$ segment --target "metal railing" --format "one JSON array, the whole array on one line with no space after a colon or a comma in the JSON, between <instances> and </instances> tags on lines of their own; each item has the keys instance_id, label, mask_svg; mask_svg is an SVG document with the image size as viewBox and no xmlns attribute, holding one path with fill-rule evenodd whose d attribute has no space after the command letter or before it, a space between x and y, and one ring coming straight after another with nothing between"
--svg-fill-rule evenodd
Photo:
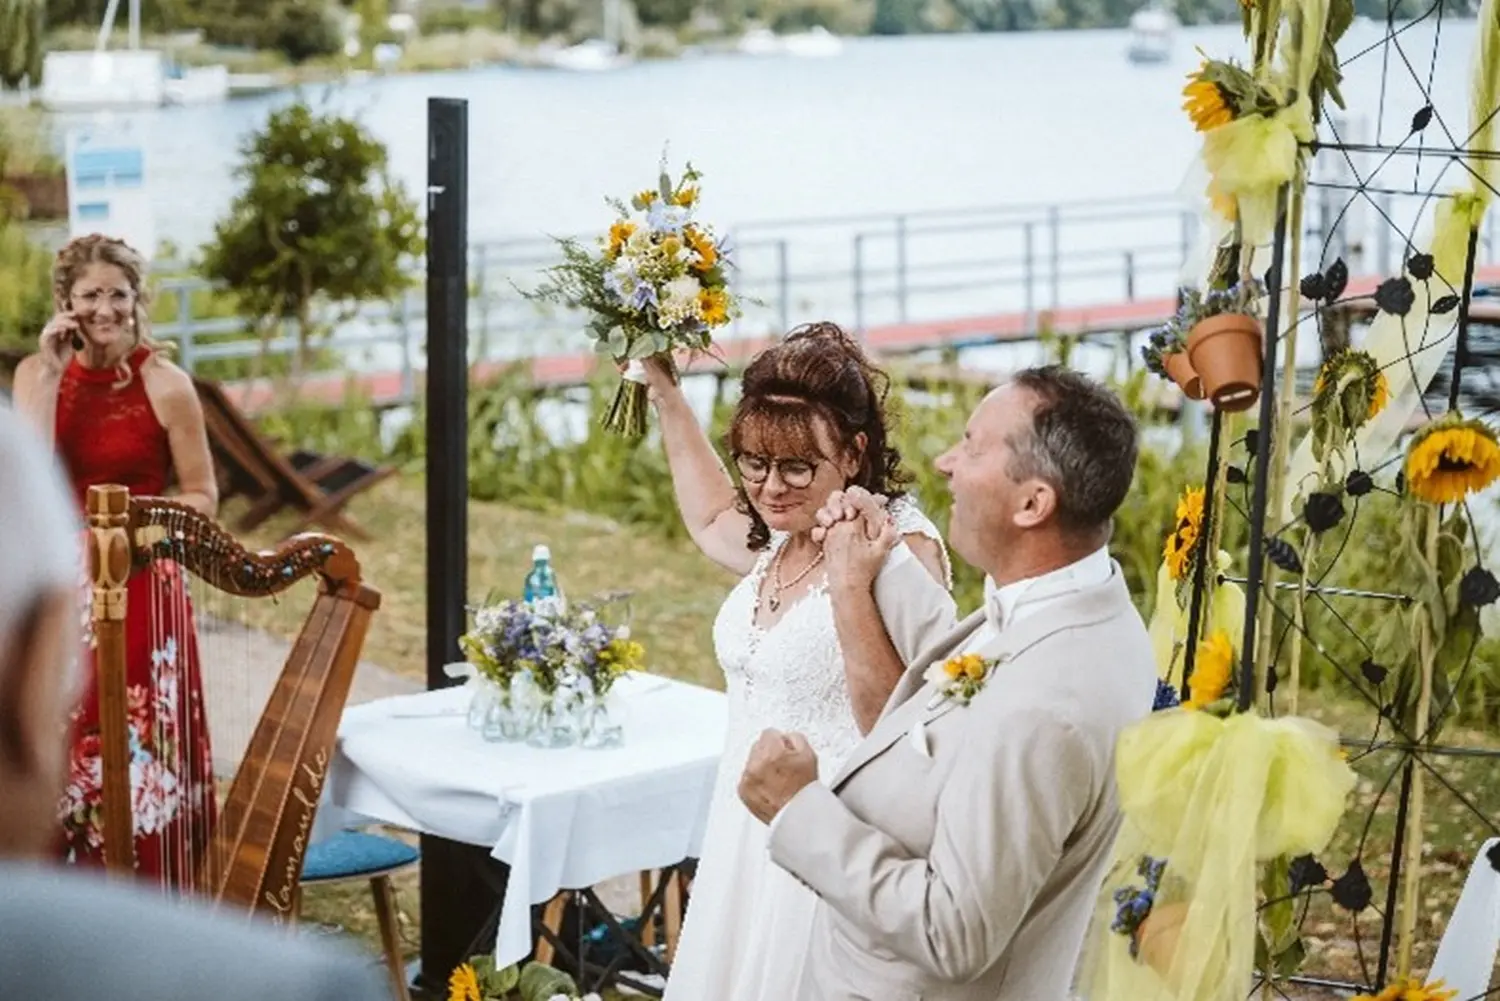
<instances>
[{"instance_id":1,"label":"metal railing","mask_svg":"<svg viewBox=\"0 0 1500 1001\"><path fill-rule=\"evenodd\" d=\"M772 221L740 226L731 232L738 272L734 287L750 303L728 336L756 336L787 329L804 320L831 318L862 332L873 327L993 315L1020 315L1032 321L1044 310L1171 296L1192 243L1198 221L1173 197L1150 198ZM522 294L558 256L552 241L540 238L481 241L471 245L469 329L473 359L500 359L585 351L581 317L541 310ZM367 304L347 315L320 319L334 330L316 346L337 356L346 370L399 371L404 397L411 398L425 349L425 303L418 267L412 271L413 286L390 303ZM158 295L176 301L174 320L156 327L157 336L178 342L180 363L191 371L206 361L294 355L299 344L294 324L263 344L243 319L195 317L192 300L211 286L196 278L167 278L158 283ZM1376 246L1356 248L1367 272L1392 273L1403 249L1381 226ZM1306 247L1349 250L1321 231L1337 219L1334 209L1317 202L1309 215ZM1494 259L1494 229L1486 228L1482 259Z\"/></svg>"}]
</instances>

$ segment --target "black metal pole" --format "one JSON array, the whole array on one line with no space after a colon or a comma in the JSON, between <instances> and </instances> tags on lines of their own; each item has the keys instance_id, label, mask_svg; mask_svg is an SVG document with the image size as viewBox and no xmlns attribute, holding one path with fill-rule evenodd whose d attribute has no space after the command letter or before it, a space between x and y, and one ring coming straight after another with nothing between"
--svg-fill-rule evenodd
<instances>
[{"instance_id":1,"label":"black metal pole","mask_svg":"<svg viewBox=\"0 0 1500 1001\"><path fill-rule=\"evenodd\" d=\"M1462 372L1468 363L1469 312L1471 303L1479 233L1477 227L1470 230L1468 243L1464 277L1458 317L1454 358L1449 387L1449 411L1456 411L1459 405Z\"/></svg>"},{"instance_id":2,"label":"black metal pole","mask_svg":"<svg viewBox=\"0 0 1500 1001\"><path fill-rule=\"evenodd\" d=\"M427 276L426 489L427 515L427 688L436 689L452 685L444 666L461 659L458 640L464 630L467 587L467 256L468 160L467 101L432 97L428 107ZM417 985L442 997L452 968L466 960L477 931L492 917L503 891L487 885L478 876L491 850L423 834L421 885L421 966Z\"/></svg>"},{"instance_id":3,"label":"black metal pole","mask_svg":"<svg viewBox=\"0 0 1500 1001\"><path fill-rule=\"evenodd\" d=\"M1411 796L1414 771L1416 763L1414 757L1408 756L1404 764L1401 784L1398 799L1398 807L1388 880L1385 909L1382 916L1380 941L1376 976L1373 982L1374 986L1379 987L1385 984L1388 976L1391 945L1394 934L1399 885L1401 881L1408 813Z\"/></svg>"},{"instance_id":4,"label":"black metal pole","mask_svg":"<svg viewBox=\"0 0 1500 1001\"><path fill-rule=\"evenodd\" d=\"M1193 576L1180 697L1185 702L1190 696L1191 675L1195 665L1195 654L1206 588L1205 584L1211 572L1209 568L1217 554L1210 552L1212 531L1215 518L1221 514L1214 509L1222 433L1222 414L1214 407L1211 425L1209 449L1204 486L1204 512L1196 547Z\"/></svg>"},{"instance_id":5,"label":"black metal pole","mask_svg":"<svg viewBox=\"0 0 1500 1001\"><path fill-rule=\"evenodd\" d=\"M1271 265L1267 277L1269 300L1264 335L1263 367L1257 440L1256 468L1250 508L1245 620L1241 650L1242 660L1237 702L1239 711L1245 712L1255 703L1255 649L1257 633L1257 612L1264 573L1264 539L1268 485L1274 438L1276 370L1287 221L1288 187L1284 185L1278 193L1276 222L1274 230Z\"/></svg>"}]
</instances>

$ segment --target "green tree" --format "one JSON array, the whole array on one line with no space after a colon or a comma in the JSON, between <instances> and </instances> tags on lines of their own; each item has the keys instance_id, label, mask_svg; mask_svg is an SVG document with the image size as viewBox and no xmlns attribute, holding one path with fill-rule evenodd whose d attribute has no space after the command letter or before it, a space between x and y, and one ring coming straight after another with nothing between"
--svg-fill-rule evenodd
<instances>
[{"instance_id":1,"label":"green tree","mask_svg":"<svg viewBox=\"0 0 1500 1001\"><path fill-rule=\"evenodd\" d=\"M0 87L18 88L23 80L28 80L34 85L40 83L45 48L44 41L46 18L46 0L0 0Z\"/></svg>"},{"instance_id":2,"label":"green tree","mask_svg":"<svg viewBox=\"0 0 1500 1001\"><path fill-rule=\"evenodd\" d=\"M323 303L349 309L365 302L391 298L411 282L402 267L404 258L420 252L423 246L416 204L389 175L386 148L353 119L316 112L302 101L272 114L264 128L246 139L236 176L244 185L204 251L202 273L229 286L245 310L257 320L263 336L290 320L298 322L300 362L315 328L316 307Z\"/></svg>"}]
</instances>

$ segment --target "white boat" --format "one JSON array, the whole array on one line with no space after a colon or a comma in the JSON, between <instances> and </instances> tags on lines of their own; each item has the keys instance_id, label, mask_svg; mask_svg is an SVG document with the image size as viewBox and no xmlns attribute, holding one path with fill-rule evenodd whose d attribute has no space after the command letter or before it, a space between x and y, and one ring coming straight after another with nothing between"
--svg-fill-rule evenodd
<instances>
[{"instance_id":1,"label":"white boat","mask_svg":"<svg viewBox=\"0 0 1500 1001\"><path fill-rule=\"evenodd\" d=\"M633 61L631 57L621 53L615 44L601 39L590 39L575 45L561 48L543 46L538 48L537 57L542 64L557 69L578 72L596 72L616 69L630 65Z\"/></svg>"},{"instance_id":2,"label":"white boat","mask_svg":"<svg viewBox=\"0 0 1500 1001\"><path fill-rule=\"evenodd\" d=\"M843 42L840 38L821 26L816 26L807 32L783 36L782 42L786 52L794 56L810 58L825 58L839 55L843 50Z\"/></svg>"},{"instance_id":3,"label":"white boat","mask_svg":"<svg viewBox=\"0 0 1500 1001\"><path fill-rule=\"evenodd\" d=\"M116 109L223 101L230 95L228 67L215 66L183 68L174 64L164 52L140 48L140 0L130 0L128 48L111 50L107 47L120 0L110 0L93 51L51 51L44 58L41 98L43 105L54 110Z\"/></svg>"},{"instance_id":4,"label":"white boat","mask_svg":"<svg viewBox=\"0 0 1500 1001\"><path fill-rule=\"evenodd\" d=\"M843 40L821 26L817 26L806 32L784 35L778 35L766 28L754 28L744 33L737 46L739 53L755 56L774 55L787 55L806 58L824 58L839 55L843 49Z\"/></svg>"},{"instance_id":5,"label":"white boat","mask_svg":"<svg viewBox=\"0 0 1500 1001\"><path fill-rule=\"evenodd\" d=\"M1127 54L1132 63L1156 63L1163 62L1170 58L1174 39L1180 23L1174 14L1164 8L1152 6L1137 11L1130 20L1131 37Z\"/></svg>"}]
</instances>

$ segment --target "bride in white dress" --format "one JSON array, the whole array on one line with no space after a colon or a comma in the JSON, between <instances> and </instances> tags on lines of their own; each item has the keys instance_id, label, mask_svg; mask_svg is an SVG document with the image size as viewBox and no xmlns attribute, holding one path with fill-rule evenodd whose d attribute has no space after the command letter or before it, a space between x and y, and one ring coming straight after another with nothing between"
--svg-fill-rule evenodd
<instances>
[{"instance_id":1,"label":"bride in white dress","mask_svg":"<svg viewBox=\"0 0 1500 1001\"><path fill-rule=\"evenodd\" d=\"M647 374L686 527L707 557L744 577L724 601L712 634L729 698L729 726L699 865L664 1001L784 1001L794 993L813 922L813 893L769 861L766 829L742 804L735 792L751 746L764 728L804 733L816 752L826 782L877 719L904 666L861 655L859 635L844 635L852 653L847 670L820 547L811 537L817 513L833 492L854 485L887 497L897 490L897 456L887 443L883 405L886 382L854 341L831 323L798 328L748 366L728 441L743 489L736 489L679 388L662 369L649 364ZM913 635L893 638L905 659L952 627L956 618L947 553L935 526L907 498L898 496L886 507L903 539L889 559L915 557L929 573L909 572L907 586L938 591L940 614Z\"/></svg>"}]
</instances>

